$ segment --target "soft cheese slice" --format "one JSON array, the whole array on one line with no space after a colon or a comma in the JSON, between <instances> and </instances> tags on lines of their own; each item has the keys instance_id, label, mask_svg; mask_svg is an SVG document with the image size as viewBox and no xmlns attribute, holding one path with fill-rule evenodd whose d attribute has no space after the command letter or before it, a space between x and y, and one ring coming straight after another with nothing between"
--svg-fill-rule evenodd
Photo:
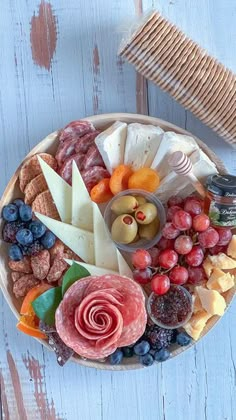
<instances>
[{"instance_id":1,"label":"soft cheese slice","mask_svg":"<svg viewBox=\"0 0 236 420\"><path fill-rule=\"evenodd\" d=\"M164 203L166 203L171 196L174 195L179 195L185 197L189 195L195 191L194 187L190 184L188 179L186 177L182 176L178 176L175 172L171 171L165 178L163 178L156 192L156 196Z\"/></svg>"},{"instance_id":2,"label":"soft cheese slice","mask_svg":"<svg viewBox=\"0 0 236 420\"><path fill-rule=\"evenodd\" d=\"M200 299L202 305L204 309L207 312L212 315L217 315L222 316L224 313L226 307L226 303L224 298L218 291L214 290L209 290L201 286L196 286L196 291Z\"/></svg>"},{"instance_id":3,"label":"soft cheese slice","mask_svg":"<svg viewBox=\"0 0 236 420\"><path fill-rule=\"evenodd\" d=\"M131 269L121 253L120 252L118 249L117 252L118 264L119 270L119 274L123 276L130 277L128 278L133 278L133 274Z\"/></svg>"},{"instance_id":4,"label":"soft cheese slice","mask_svg":"<svg viewBox=\"0 0 236 420\"><path fill-rule=\"evenodd\" d=\"M233 235L230 242L229 243L227 249L227 255L231 257L236 259L236 235Z\"/></svg>"},{"instance_id":5,"label":"soft cheese slice","mask_svg":"<svg viewBox=\"0 0 236 420\"><path fill-rule=\"evenodd\" d=\"M167 160L170 154L174 153L173 152L181 150L183 152L188 156L192 153L199 148L196 142L192 137L185 135L177 134L173 132L165 132L162 138L162 140L151 166L151 168L157 170L161 180L170 172L170 167L168 164Z\"/></svg>"},{"instance_id":6,"label":"soft cheese slice","mask_svg":"<svg viewBox=\"0 0 236 420\"><path fill-rule=\"evenodd\" d=\"M78 261L71 260L69 259L65 259L65 260L70 266L74 263L78 264L87 269L91 275L96 276L104 275L109 274L119 274L118 272L108 269L95 266L95 265L85 263Z\"/></svg>"},{"instance_id":7,"label":"soft cheese slice","mask_svg":"<svg viewBox=\"0 0 236 420\"><path fill-rule=\"evenodd\" d=\"M209 175L212 175L218 173L217 169L215 165L203 151L199 149L198 149L192 153L189 157L192 163L193 167L193 172L196 177L203 183L204 183Z\"/></svg>"},{"instance_id":8,"label":"soft cheese slice","mask_svg":"<svg viewBox=\"0 0 236 420\"><path fill-rule=\"evenodd\" d=\"M104 268L113 270L117 272L119 271L116 247L114 243L111 239L103 218L99 208L96 203L93 203L93 224L95 255L95 262L96 266Z\"/></svg>"},{"instance_id":9,"label":"soft cheese slice","mask_svg":"<svg viewBox=\"0 0 236 420\"><path fill-rule=\"evenodd\" d=\"M72 173L72 225L88 231L93 231L93 208L92 201L83 180L79 170L75 162L73 160Z\"/></svg>"},{"instance_id":10,"label":"soft cheese slice","mask_svg":"<svg viewBox=\"0 0 236 420\"><path fill-rule=\"evenodd\" d=\"M52 232L68 247L77 255L87 263L94 264L94 237L93 233L86 231L71 225L56 220L48 217L37 212L35 212L36 217Z\"/></svg>"},{"instance_id":11,"label":"soft cheese slice","mask_svg":"<svg viewBox=\"0 0 236 420\"><path fill-rule=\"evenodd\" d=\"M221 270L218 268L214 268L212 273L206 285L208 289L212 289L216 290L220 293L222 293L230 289L234 286L234 277L230 273L226 273Z\"/></svg>"},{"instance_id":12,"label":"soft cheese slice","mask_svg":"<svg viewBox=\"0 0 236 420\"><path fill-rule=\"evenodd\" d=\"M207 322L212 316L212 315L203 310L201 310L201 311L193 315L191 318L183 327L188 334L195 340L198 340Z\"/></svg>"},{"instance_id":13,"label":"soft cheese slice","mask_svg":"<svg viewBox=\"0 0 236 420\"><path fill-rule=\"evenodd\" d=\"M220 253L216 255L209 255L208 257L214 267L221 268L219 269L225 270L232 269L236 268L236 260L233 259L229 257L225 254L224 253Z\"/></svg>"},{"instance_id":14,"label":"soft cheese slice","mask_svg":"<svg viewBox=\"0 0 236 420\"><path fill-rule=\"evenodd\" d=\"M124 155L125 145L127 133L127 124L122 122L117 121L113 125L103 132L96 137L95 142L102 157L106 167L108 171L112 174L113 170L119 165L123 163L124 159Z\"/></svg>"},{"instance_id":15,"label":"soft cheese slice","mask_svg":"<svg viewBox=\"0 0 236 420\"><path fill-rule=\"evenodd\" d=\"M150 167L157 152L161 143L161 139L163 135L163 131L160 127L156 127L151 125L145 125L138 123L133 123L128 125L127 136L125 148L124 163L131 166L135 170L136 170L142 167Z\"/></svg>"},{"instance_id":16,"label":"soft cheese slice","mask_svg":"<svg viewBox=\"0 0 236 420\"><path fill-rule=\"evenodd\" d=\"M60 217L63 222L67 223L71 223L72 205L72 189L70 185L51 168L39 155L38 158L42 171L47 183L49 189L53 198L53 200L58 211Z\"/></svg>"}]
</instances>

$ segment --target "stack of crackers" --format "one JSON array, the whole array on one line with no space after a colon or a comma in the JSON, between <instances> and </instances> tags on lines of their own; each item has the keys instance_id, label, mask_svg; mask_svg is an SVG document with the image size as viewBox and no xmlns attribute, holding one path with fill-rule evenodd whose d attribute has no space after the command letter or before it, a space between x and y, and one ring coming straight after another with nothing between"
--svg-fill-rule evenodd
<instances>
[{"instance_id":1,"label":"stack of crackers","mask_svg":"<svg viewBox=\"0 0 236 420\"><path fill-rule=\"evenodd\" d=\"M197 44L190 39L174 25L167 21L157 12L151 12L142 22L122 44L120 48L119 54L132 64L146 78L152 81L167 92L202 121L231 143L236 143L236 77L231 71L209 55Z\"/></svg>"}]
</instances>

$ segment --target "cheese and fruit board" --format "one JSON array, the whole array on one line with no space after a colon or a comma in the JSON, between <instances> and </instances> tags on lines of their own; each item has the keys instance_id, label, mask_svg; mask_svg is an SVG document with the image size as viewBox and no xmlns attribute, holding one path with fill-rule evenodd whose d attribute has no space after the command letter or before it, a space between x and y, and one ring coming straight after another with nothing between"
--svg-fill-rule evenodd
<instances>
[{"instance_id":1,"label":"cheese and fruit board","mask_svg":"<svg viewBox=\"0 0 236 420\"><path fill-rule=\"evenodd\" d=\"M163 362L187 349L207 333L225 312L235 293L236 255L236 177L228 174L223 164L204 143L184 130L159 119L133 114L107 114L78 120L49 135L28 154L10 181L1 200L1 224L0 285L7 302L18 319L17 326L18 330L33 337L55 353L57 361L61 366L70 360L86 366L112 370L135 369Z\"/></svg>"}]
</instances>

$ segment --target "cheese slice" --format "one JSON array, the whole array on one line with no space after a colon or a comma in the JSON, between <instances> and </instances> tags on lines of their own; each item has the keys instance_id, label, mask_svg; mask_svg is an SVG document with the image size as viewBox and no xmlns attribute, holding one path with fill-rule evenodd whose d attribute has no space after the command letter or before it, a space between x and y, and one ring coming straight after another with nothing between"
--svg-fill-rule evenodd
<instances>
[{"instance_id":1,"label":"cheese slice","mask_svg":"<svg viewBox=\"0 0 236 420\"><path fill-rule=\"evenodd\" d=\"M212 273L206 285L208 289L212 289L216 290L220 293L226 292L226 291L230 289L235 285L234 278L230 273L226 273L221 270L218 268L214 268Z\"/></svg>"},{"instance_id":2,"label":"cheese slice","mask_svg":"<svg viewBox=\"0 0 236 420\"><path fill-rule=\"evenodd\" d=\"M124 155L125 145L127 133L127 124L122 122L117 121L113 125L103 132L96 137L95 142L100 153L102 157L106 167L108 171L112 174L113 170L119 165L123 163L124 159Z\"/></svg>"},{"instance_id":3,"label":"cheese slice","mask_svg":"<svg viewBox=\"0 0 236 420\"><path fill-rule=\"evenodd\" d=\"M85 263L78 261L71 260L69 259L65 259L65 260L70 266L74 263L78 264L87 269L92 276L97 276L109 274L118 274L120 273L104 268L98 267L94 265Z\"/></svg>"},{"instance_id":4,"label":"cheese slice","mask_svg":"<svg viewBox=\"0 0 236 420\"><path fill-rule=\"evenodd\" d=\"M162 179L158 188L155 194L159 199L161 202L166 203L171 196L176 195L182 196L183 198L189 195L195 191L194 187L190 184L188 179L186 177L178 175L175 172L171 171L166 177Z\"/></svg>"},{"instance_id":5,"label":"cheese slice","mask_svg":"<svg viewBox=\"0 0 236 420\"><path fill-rule=\"evenodd\" d=\"M189 157L192 163L193 167L193 172L200 182L205 183L206 180L209 175L217 174L218 172L216 167L213 161L209 159L209 158L202 150L198 149L192 153Z\"/></svg>"},{"instance_id":6,"label":"cheese slice","mask_svg":"<svg viewBox=\"0 0 236 420\"><path fill-rule=\"evenodd\" d=\"M121 253L120 252L118 249L117 251L118 265L119 269L119 273L120 275L125 276L129 278L133 279L133 274L131 269Z\"/></svg>"},{"instance_id":7,"label":"cheese slice","mask_svg":"<svg viewBox=\"0 0 236 420\"><path fill-rule=\"evenodd\" d=\"M137 123L133 123L128 125L126 144L125 146L124 163L131 166L135 170L136 170L142 167L150 167L157 152L161 143L162 136L164 132L160 127L156 127L151 125L145 125Z\"/></svg>"},{"instance_id":8,"label":"cheese slice","mask_svg":"<svg viewBox=\"0 0 236 420\"><path fill-rule=\"evenodd\" d=\"M155 156L151 165L151 168L157 170L161 180L170 172L170 167L167 161L168 157L173 153L180 150L188 156L192 153L199 148L196 142L192 137L185 135L177 134L173 132L165 132L162 138L162 140L160 145Z\"/></svg>"},{"instance_id":9,"label":"cheese slice","mask_svg":"<svg viewBox=\"0 0 236 420\"><path fill-rule=\"evenodd\" d=\"M88 231L93 231L93 208L92 201L83 180L79 170L75 162L73 160L72 173L72 225Z\"/></svg>"},{"instance_id":10,"label":"cheese slice","mask_svg":"<svg viewBox=\"0 0 236 420\"><path fill-rule=\"evenodd\" d=\"M72 189L70 185L51 168L39 155L38 158L41 168L49 189L53 198L53 200L57 209L61 220L66 223L71 223L72 203Z\"/></svg>"},{"instance_id":11,"label":"cheese slice","mask_svg":"<svg viewBox=\"0 0 236 420\"><path fill-rule=\"evenodd\" d=\"M71 225L56 220L48 217L37 212L35 212L36 217L58 238L77 255L87 263L94 264L94 237L93 233L86 231Z\"/></svg>"},{"instance_id":12,"label":"cheese slice","mask_svg":"<svg viewBox=\"0 0 236 420\"><path fill-rule=\"evenodd\" d=\"M196 289L195 289L200 299L203 309L207 312L212 315L217 315L222 316L224 313L226 307L226 303L224 298L218 291L214 290L209 290L201 286L197 286Z\"/></svg>"},{"instance_id":13,"label":"cheese slice","mask_svg":"<svg viewBox=\"0 0 236 420\"><path fill-rule=\"evenodd\" d=\"M95 262L96 266L101 267L108 269L114 270L114 271L118 272L118 261L117 256L116 247L110 236L104 220L99 208L96 203L93 203L93 224L94 240Z\"/></svg>"},{"instance_id":14,"label":"cheese slice","mask_svg":"<svg viewBox=\"0 0 236 420\"><path fill-rule=\"evenodd\" d=\"M236 268L236 260L233 259L229 257L226 254L222 253L218 253L220 254L210 256L210 254L208 257L211 262L213 266L224 270L232 269Z\"/></svg>"},{"instance_id":15,"label":"cheese slice","mask_svg":"<svg viewBox=\"0 0 236 420\"><path fill-rule=\"evenodd\" d=\"M229 243L227 249L227 255L231 257L236 259L236 235L233 235L230 242Z\"/></svg>"}]
</instances>

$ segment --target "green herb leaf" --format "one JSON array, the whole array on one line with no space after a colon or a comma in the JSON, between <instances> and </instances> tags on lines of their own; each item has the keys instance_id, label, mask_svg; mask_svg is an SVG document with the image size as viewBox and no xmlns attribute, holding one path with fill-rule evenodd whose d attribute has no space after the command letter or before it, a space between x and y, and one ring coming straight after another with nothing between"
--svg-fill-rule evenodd
<instances>
[{"instance_id":1,"label":"green herb leaf","mask_svg":"<svg viewBox=\"0 0 236 420\"><path fill-rule=\"evenodd\" d=\"M60 303L62 299L62 288L60 287L56 287L48 290L42 294L36 299L32 302L32 306L33 306L35 312L39 319L43 320L46 324L51 325L55 325L55 314L56 310Z\"/></svg>"},{"instance_id":2,"label":"green herb leaf","mask_svg":"<svg viewBox=\"0 0 236 420\"><path fill-rule=\"evenodd\" d=\"M70 286L76 281L80 279L85 277L90 276L90 274L88 270L82 266L78 264L73 262L72 266L68 269L63 278L62 287L62 295L64 296L65 293Z\"/></svg>"}]
</instances>

